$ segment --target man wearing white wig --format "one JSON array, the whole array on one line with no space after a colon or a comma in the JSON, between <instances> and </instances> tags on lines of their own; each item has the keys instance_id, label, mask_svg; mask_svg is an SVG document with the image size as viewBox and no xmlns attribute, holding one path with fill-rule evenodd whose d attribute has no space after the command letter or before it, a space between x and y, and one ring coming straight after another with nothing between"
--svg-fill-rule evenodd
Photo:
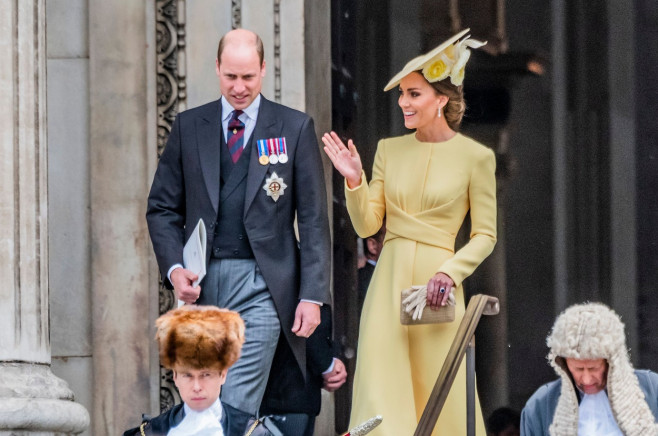
<instances>
[{"instance_id":1,"label":"man wearing white wig","mask_svg":"<svg viewBox=\"0 0 658 436\"><path fill-rule=\"evenodd\" d=\"M622 436L658 436L658 374L647 370L634 370L630 362L625 340L624 325L614 311L601 303L587 303L572 306L559 315L547 340L547 344L550 349L548 360L560 378L539 388L527 402L521 416L521 436L532 436L547 435L554 436Z\"/></svg>"}]
</instances>

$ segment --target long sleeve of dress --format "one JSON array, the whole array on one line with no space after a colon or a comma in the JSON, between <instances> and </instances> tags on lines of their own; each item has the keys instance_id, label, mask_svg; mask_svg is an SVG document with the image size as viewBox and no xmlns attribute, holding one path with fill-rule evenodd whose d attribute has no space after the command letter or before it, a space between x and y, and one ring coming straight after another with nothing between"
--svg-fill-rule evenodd
<instances>
[{"instance_id":1,"label":"long sleeve of dress","mask_svg":"<svg viewBox=\"0 0 658 436\"><path fill-rule=\"evenodd\" d=\"M472 274L484 259L492 252L497 240L496 219L497 215L495 165L495 155L489 150L472 169L470 184L468 188L470 204L471 226L470 239L468 243L456 252L454 256L446 261L437 270L446 274L452 278L456 286L460 285L465 278Z\"/></svg>"},{"instance_id":2,"label":"long sleeve of dress","mask_svg":"<svg viewBox=\"0 0 658 436\"><path fill-rule=\"evenodd\" d=\"M345 182L346 205L356 232L360 237L365 238L375 234L381 227L385 213L384 175L385 159L385 154L384 149L381 145L383 141L379 141L377 150L373 167L373 176L369 185L365 175L362 171L361 180L361 184L357 187L351 190Z\"/></svg>"}]
</instances>

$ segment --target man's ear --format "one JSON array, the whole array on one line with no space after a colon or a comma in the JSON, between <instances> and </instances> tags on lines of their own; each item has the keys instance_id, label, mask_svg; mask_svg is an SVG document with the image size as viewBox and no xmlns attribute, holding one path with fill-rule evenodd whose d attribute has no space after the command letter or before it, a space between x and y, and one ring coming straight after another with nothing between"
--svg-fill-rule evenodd
<instances>
[{"instance_id":1,"label":"man's ear","mask_svg":"<svg viewBox=\"0 0 658 436\"><path fill-rule=\"evenodd\" d=\"M216 74L219 78L220 76L220 64L218 59L216 57Z\"/></svg>"},{"instance_id":2,"label":"man's ear","mask_svg":"<svg viewBox=\"0 0 658 436\"><path fill-rule=\"evenodd\" d=\"M376 255L378 248L378 241L374 238L369 236L366 240L366 244L368 252L372 255Z\"/></svg>"},{"instance_id":3,"label":"man's ear","mask_svg":"<svg viewBox=\"0 0 658 436\"><path fill-rule=\"evenodd\" d=\"M265 60L263 60L261 68L261 70L260 74L262 78L264 78L266 74L266 64Z\"/></svg>"}]
</instances>

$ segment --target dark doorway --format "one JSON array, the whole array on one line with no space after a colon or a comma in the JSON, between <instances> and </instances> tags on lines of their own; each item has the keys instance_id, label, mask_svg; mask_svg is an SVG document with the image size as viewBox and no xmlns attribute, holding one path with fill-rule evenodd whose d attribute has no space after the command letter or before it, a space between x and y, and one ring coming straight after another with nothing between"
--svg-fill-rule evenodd
<instances>
[{"instance_id":1,"label":"dark doorway","mask_svg":"<svg viewBox=\"0 0 658 436\"><path fill-rule=\"evenodd\" d=\"M388 100L381 91L387 78L388 66L376 63L388 57L388 33L386 27L388 19L388 0L364 1L334 0L332 4L332 129L344 138L352 138L356 144L363 161L366 174L370 175L377 139L388 134ZM335 171L333 178L334 280L334 312L335 338L341 347L341 357L347 366L348 378L346 386L335 393L336 431L342 433L346 431L349 421L358 336L359 320L357 282L357 264L358 258L357 239L345 206L343 178ZM379 69L380 74L371 74Z\"/></svg>"}]
</instances>

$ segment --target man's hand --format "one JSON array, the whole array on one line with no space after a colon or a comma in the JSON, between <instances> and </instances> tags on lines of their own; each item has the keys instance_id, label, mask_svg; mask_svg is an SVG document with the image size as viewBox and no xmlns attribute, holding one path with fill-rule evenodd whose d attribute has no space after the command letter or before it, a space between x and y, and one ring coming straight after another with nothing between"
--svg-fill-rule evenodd
<instances>
[{"instance_id":1,"label":"man's hand","mask_svg":"<svg viewBox=\"0 0 658 436\"><path fill-rule=\"evenodd\" d=\"M300 301L295 312L295 317L292 329L292 332L298 336L308 338L315 330L320 323L321 319L320 310L320 305L310 302Z\"/></svg>"},{"instance_id":2,"label":"man's hand","mask_svg":"<svg viewBox=\"0 0 658 436\"><path fill-rule=\"evenodd\" d=\"M183 301L187 304L194 304L197 300L200 294L201 290L200 286L193 287L192 284L198 278L197 274L183 268L176 268L171 272L170 277L171 282L174 287L174 289L177 299Z\"/></svg>"},{"instance_id":3,"label":"man's hand","mask_svg":"<svg viewBox=\"0 0 658 436\"><path fill-rule=\"evenodd\" d=\"M332 371L328 373L323 374L323 388L329 392L333 392L342 386L345 382L347 378L347 374L346 369L342 361L338 358L334 358L334 366Z\"/></svg>"}]
</instances>

